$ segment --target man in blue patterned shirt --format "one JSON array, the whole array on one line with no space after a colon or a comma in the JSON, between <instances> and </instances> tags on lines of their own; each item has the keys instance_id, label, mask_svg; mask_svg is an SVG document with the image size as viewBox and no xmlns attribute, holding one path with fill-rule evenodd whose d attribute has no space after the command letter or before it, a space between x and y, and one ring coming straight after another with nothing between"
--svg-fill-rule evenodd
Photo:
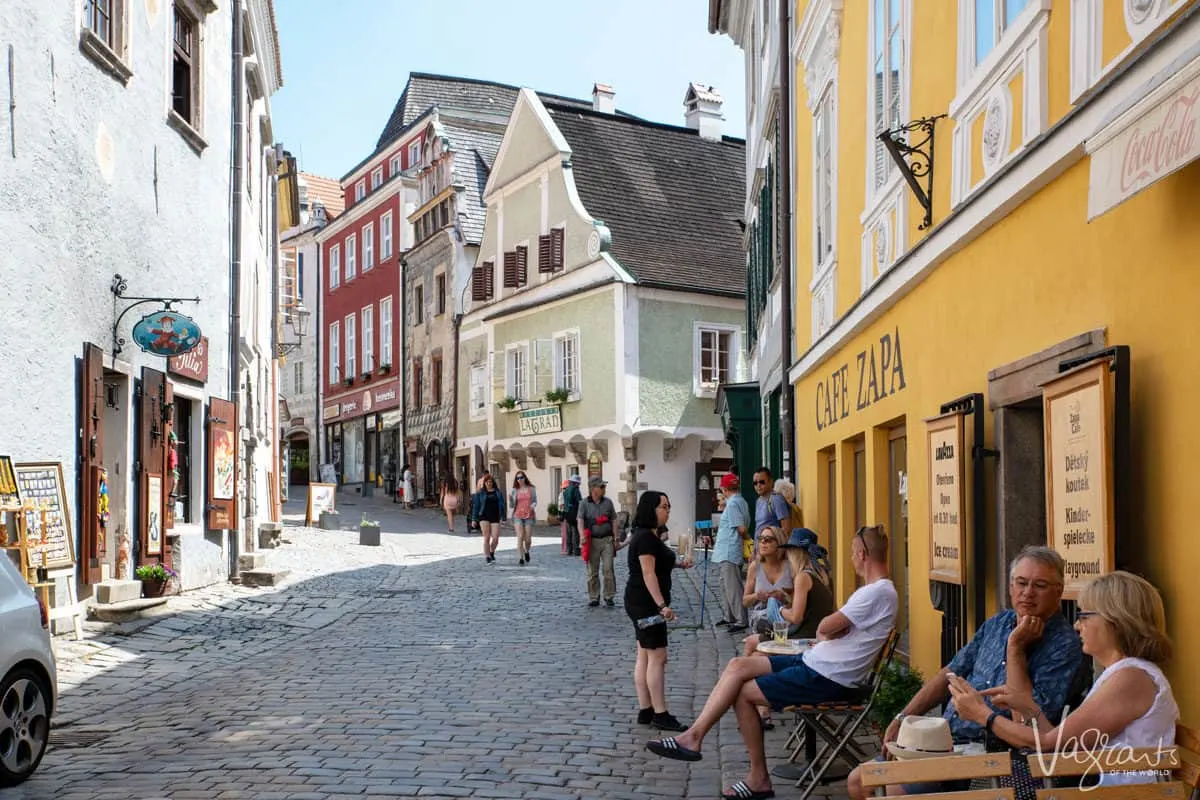
<instances>
[{"instance_id":1,"label":"man in blue patterned shirt","mask_svg":"<svg viewBox=\"0 0 1200 800\"><path fill-rule=\"evenodd\" d=\"M956 743L985 742L987 732L980 725L961 719L949 699L948 673L959 675L980 691L1005 684L1030 690L1051 721L1057 725L1082 662L1082 648L1077 634L1061 612L1065 562L1055 550L1045 547L1025 547L1011 563L1009 589L1013 606L987 620L947 666L931 677L886 730L884 744L896 739L901 720L907 715L921 715L942 704ZM960 790L966 786L947 783L903 786L907 795ZM860 768L851 773L847 784L850 797L858 800L869 796L860 783Z\"/></svg>"}]
</instances>

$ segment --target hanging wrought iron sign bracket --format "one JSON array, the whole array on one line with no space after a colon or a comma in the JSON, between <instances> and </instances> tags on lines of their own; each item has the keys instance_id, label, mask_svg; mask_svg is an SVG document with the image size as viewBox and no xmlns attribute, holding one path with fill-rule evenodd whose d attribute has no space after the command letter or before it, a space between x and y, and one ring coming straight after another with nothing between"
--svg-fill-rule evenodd
<instances>
[{"instance_id":1,"label":"hanging wrought iron sign bracket","mask_svg":"<svg viewBox=\"0 0 1200 800\"><path fill-rule=\"evenodd\" d=\"M112 349L114 365L117 354L123 351L127 340L119 334L121 321L129 311L137 307L149 304L161 304L160 312L171 319L165 332L156 329L155 333L163 334L164 341L173 333L171 329L176 320L190 324L195 333L196 342L178 341L180 337L174 336L175 342L168 348L151 348L139 340L138 344L146 351L161 355L179 355L189 351L198 343L199 329L190 318L172 310L172 304L188 302L199 303L201 298L131 296L124 294L127 290L127 281L119 274L114 274L110 290L114 296L114 314L116 314L118 301L130 302L116 315L112 330ZM135 326L135 339L138 339L136 328L151 318L149 314ZM187 338L192 338L192 331L185 330Z\"/></svg>"},{"instance_id":2,"label":"hanging wrought iron sign bracket","mask_svg":"<svg viewBox=\"0 0 1200 800\"><path fill-rule=\"evenodd\" d=\"M935 122L947 115L942 114L916 120L894 129L881 132L877 138L882 142L923 209L924 215L918 230L928 229L932 223L934 160L934 142ZM914 142L914 137L925 137Z\"/></svg>"}]
</instances>

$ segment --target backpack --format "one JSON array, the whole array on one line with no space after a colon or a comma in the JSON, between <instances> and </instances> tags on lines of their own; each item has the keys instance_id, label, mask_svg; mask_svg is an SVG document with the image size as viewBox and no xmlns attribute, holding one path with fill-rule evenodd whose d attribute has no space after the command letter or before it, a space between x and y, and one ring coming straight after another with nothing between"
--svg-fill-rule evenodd
<instances>
[{"instance_id":1,"label":"backpack","mask_svg":"<svg viewBox=\"0 0 1200 800\"><path fill-rule=\"evenodd\" d=\"M799 506L794 503L789 503L791 511L790 514L790 519L793 531L794 530L804 527L803 520L803 513Z\"/></svg>"}]
</instances>

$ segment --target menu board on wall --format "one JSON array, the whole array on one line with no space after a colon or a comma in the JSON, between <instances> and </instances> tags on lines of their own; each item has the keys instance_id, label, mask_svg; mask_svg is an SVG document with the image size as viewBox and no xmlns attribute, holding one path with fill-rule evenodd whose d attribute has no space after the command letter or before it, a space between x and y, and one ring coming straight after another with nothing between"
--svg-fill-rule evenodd
<instances>
[{"instance_id":1,"label":"menu board on wall","mask_svg":"<svg viewBox=\"0 0 1200 800\"><path fill-rule=\"evenodd\" d=\"M954 413L926 420L929 467L930 551L930 579L960 585L964 583L965 530L965 461L963 457L964 428L962 413Z\"/></svg>"},{"instance_id":2,"label":"menu board on wall","mask_svg":"<svg viewBox=\"0 0 1200 800\"><path fill-rule=\"evenodd\" d=\"M1109 363L1103 360L1069 372L1043 385L1046 459L1048 542L1066 561L1066 582L1064 597L1074 599L1084 583L1095 576L1112 571L1114 559L1112 455L1112 408Z\"/></svg>"},{"instance_id":3,"label":"menu board on wall","mask_svg":"<svg viewBox=\"0 0 1200 800\"><path fill-rule=\"evenodd\" d=\"M61 463L29 463L15 465L15 476L23 501L45 512L45 527L40 524L40 515L35 526L29 528L29 555L31 565L53 569L74 567L75 561L72 532Z\"/></svg>"}]
</instances>

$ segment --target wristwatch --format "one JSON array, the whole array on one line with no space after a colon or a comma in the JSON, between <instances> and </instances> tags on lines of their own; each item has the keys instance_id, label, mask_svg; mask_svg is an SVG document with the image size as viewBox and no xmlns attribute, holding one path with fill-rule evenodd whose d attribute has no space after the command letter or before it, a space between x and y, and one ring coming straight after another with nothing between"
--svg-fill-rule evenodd
<instances>
[{"instance_id":1,"label":"wristwatch","mask_svg":"<svg viewBox=\"0 0 1200 800\"><path fill-rule=\"evenodd\" d=\"M657 606L657 607L660 612L665 609L669 607L669 603L662 603Z\"/></svg>"},{"instance_id":2,"label":"wristwatch","mask_svg":"<svg viewBox=\"0 0 1200 800\"><path fill-rule=\"evenodd\" d=\"M895 715L894 720L898 722L901 722L909 715L902 711Z\"/></svg>"}]
</instances>

